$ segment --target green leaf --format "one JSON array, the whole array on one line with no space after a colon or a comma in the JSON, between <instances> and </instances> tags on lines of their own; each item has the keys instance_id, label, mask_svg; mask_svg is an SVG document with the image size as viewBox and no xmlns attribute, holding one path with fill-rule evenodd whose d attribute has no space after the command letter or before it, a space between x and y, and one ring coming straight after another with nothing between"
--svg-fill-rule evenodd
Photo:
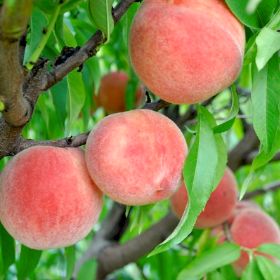
<instances>
[{"instance_id":1,"label":"green leaf","mask_svg":"<svg viewBox=\"0 0 280 280\"><path fill-rule=\"evenodd\" d=\"M53 86L50 91L51 93L52 98L56 113L57 121L62 130L64 130L65 124L65 120L67 116L66 105L67 107L67 90L68 88L66 79L63 79L61 82Z\"/></svg>"},{"instance_id":2,"label":"green leaf","mask_svg":"<svg viewBox=\"0 0 280 280\"><path fill-rule=\"evenodd\" d=\"M256 7L256 9L251 9L251 8L250 4L251 0L226 0L226 2L229 7L239 20L244 24L249 27L254 28L260 28L264 26L270 19L278 4L278 0L262 0Z\"/></svg>"},{"instance_id":3,"label":"green leaf","mask_svg":"<svg viewBox=\"0 0 280 280\"><path fill-rule=\"evenodd\" d=\"M239 278L237 277L235 272L231 264L224 266L219 269L219 271L220 271L222 275L224 280L229 280L227 279L234 280L238 280Z\"/></svg>"},{"instance_id":4,"label":"green leaf","mask_svg":"<svg viewBox=\"0 0 280 280\"><path fill-rule=\"evenodd\" d=\"M260 141L260 149L258 154L253 161L249 174L241 188L240 195L240 200L244 196L254 176L254 172L258 169L262 167L270 161L278 151L280 148L280 103L279 86L280 82L279 67L279 59L278 54L275 54L269 61L265 67L261 70L259 72L255 64L253 67L252 95L253 115L253 123L254 129Z\"/></svg>"},{"instance_id":5,"label":"green leaf","mask_svg":"<svg viewBox=\"0 0 280 280\"><path fill-rule=\"evenodd\" d=\"M217 271L215 271L213 272L208 275L207 274L207 279L210 280L224 280L224 279L221 273Z\"/></svg>"},{"instance_id":6,"label":"green leaf","mask_svg":"<svg viewBox=\"0 0 280 280\"><path fill-rule=\"evenodd\" d=\"M47 26L49 22L47 16L40 9L36 8L34 8L32 14L30 24L30 38L27 45L25 52L24 59L24 64L26 64L30 59L32 55L35 51L37 49L38 45L41 41Z\"/></svg>"},{"instance_id":7,"label":"green leaf","mask_svg":"<svg viewBox=\"0 0 280 280\"><path fill-rule=\"evenodd\" d=\"M65 24L63 24L63 30L64 40L65 44L69 47L76 47L77 45L77 43L74 36L71 31L69 27Z\"/></svg>"},{"instance_id":8,"label":"green leaf","mask_svg":"<svg viewBox=\"0 0 280 280\"><path fill-rule=\"evenodd\" d=\"M219 125L214 128L214 132L217 133L221 133L229 130L233 125L236 117L239 111L239 104L238 95L236 89L237 88L233 85L231 88L232 96L232 104L229 117L228 117L226 121Z\"/></svg>"},{"instance_id":9,"label":"green leaf","mask_svg":"<svg viewBox=\"0 0 280 280\"><path fill-rule=\"evenodd\" d=\"M233 262L237 260L240 256L240 247L234 244L228 243L224 243L224 244L206 252L201 255L193 260L190 264L188 264L186 268L182 270L178 276L177 280L182 280L189 279L189 277L194 277L196 276L201 277L205 274L215 270L220 267L224 266Z\"/></svg>"},{"instance_id":10,"label":"green leaf","mask_svg":"<svg viewBox=\"0 0 280 280\"><path fill-rule=\"evenodd\" d=\"M78 273L77 280L90 280L95 279L97 268L97 264L96 260L92 259L88 260L90 261L85 262L81 268Z\"/></svg>"},{"instance_id":11,"label":"green leaf","mask_svg":"<svg viewBox=\"0 0 280 280\"><path fill-rule=\"evenodd\" d=\"M73 124L77 119L81 111L85 101L85 98L86 94L81 73L76 71L71 71L67 76L68 91L67 102L67 106L68 118L66 128L66 136L69 136L71 132L71 128Z\"/></svg>"},{"instance_id":12,"label":"green leaf","mask_svg":"<svg viewBox=\"0 0 280 280\"><path fill-rule=\"evenodd\" d=\"M242 275L241 280L263 280L262 276L255 260L251 260L247 266L245 270Z\"/></svg>"},{"instance_id":13,"label":"green leaf","mask_svg":"<svg viewBox=\"0 0 280 280\"><path fill-rule=\"evenodd\" d=\"M258 247L257 251L260 252L268 254L277 258L280 260L280 245L278 244L273 244L267 243L269 244L264 244Z\"/></svg>"},{"instance_id":14,"label":"green leaf","mask_svg":"<svg viewBox=\"0 0 280 280\"><path fill-rule=\"evenodd\" d=\"M76 7L83 2L85 1L83 0L67 0L69 1L65 1L62 5L61 9L61 13L64 14L66 12L71 10Z\"/></svg>"},{"instance_id":15,"label":"green leaf","mask_svg":"<svg viewBox=\"0 0 280 280\"><path fill-rule=\"evenodd\" d=\"M186 160L184 168L184 176L186 185L188 190L189 198L188 206L185 211L178 225L171 235L162 243L157 247L154 250L151 254L155 254L166 250L172 246L179 243L185 239L191 232L198 216L204 208L212 192L218 184L224 173L227 154L225 145L221 135L219 134L214 134L213 127L217 126L212 115L208 112L206 108L199 106L198 109L199 115L197 133L194 143L191 148ZM209 159L211 159L211 164L209 164Z\"/></svg>"},{"instance_id":16,"label":"green leaf","mask_svg":"<svg viewBox=\"0 0 280 280\"><path fill-rule=\"evenodd\" d=\"M107 39L108 42L110 40L110 36L114 28L114 20L112 14L112 7L114 0L88 0L89 6L89 13L93 22L96 26L97 28L101 30Z\"/></svg>"},{"instance_id":17,"label":"green leaf","mask_svg":"<svg viewBox=\"0 0 280 280\"><path fill-rule=\"evenodd\" d=\"M0 103L0 112L2 112L5 108L5 106L3 102L1 100Z\"/></svg>"},{"instance_id":18,"label":"green leaf","mask_svg":"<svg viewBox=\"0 0 280 280\"><path fill-rule=\"evenodd\" d=\"M280 267L273 263L272 261L265 257L261 256L257 256L255 257L258 265L259 270L260 270L262 275L265 280L279 280L280 278Z\"/></svg>"},{"instance_id":19,"label":"green leaf","mask_svg":"<svg viewBox=\"0 0 280 280\"><path fill-rule=\"evenodd\" d=\"M34 6L38 7L40 9L45 13L51 14L54 10L58 4L58 1L60 0L33 0L33 2Z\"/></svg>"},{"instance_id":20,"label":"green leaf","mask_svg":"<svg viewBox=\"0 0 280 280\"><path fill-rule=\"evenodd\" d=\"M21 249L19 259L16 265L19 279L25 279L32 274L39 262L42 252L42 251L32 249L27 247L23 245L21 245Z\"/></svg>"},{"instance_id":21,"label":"green leaf","mask_svg":"<svg viewBox=\"0 0 280 280\"><path fill-rule=\"evenodd\" d=\"M75 254L76 252L75 245L65 248L66 268L67 266L66 273L66 278L67 280L71 279L71 277L73 273L75 267L75 263L76 259Z\"/></svg>"},{"instance_id":22,"label":"green leaf","mask_svg":"<svg viewBox=\"0 0 280 280\"><path fill-rule=\"evenodd\" d=\"M267 28L263 28L256 39L257 50L256 63L257 67L259 71L263 68L275 53L279 50L280 50L280 33L271 29Z\"/></svg>"},{"instance_id":23,"label":"green leaf","mask_svg":"<svg viewBox=\"0 0 280 280\"><path fill-rule=\"evenodd\" d=\"M5 229L1 223L0 225L0 248L1 256L0 261L1 275L5 275L6 272L11 264L13 264L15 260L15 242L14 240Z\"/></svg>"},{"instance_id":24,"label":"green leaf","mask_svg":"<svg viewBox=\"0 0 280 280\"><path fill-rule=\"evenodd\" d=\"M277 54L275 54L265 67L260 72L255 65L253 72L252 98L253 110L253 125L261 144L260 152L253 162L254 171L264 165L273 157L280 147L280 101L279 86L280 82L279 67L279 59Z\"/></svg>"}]
</instances>

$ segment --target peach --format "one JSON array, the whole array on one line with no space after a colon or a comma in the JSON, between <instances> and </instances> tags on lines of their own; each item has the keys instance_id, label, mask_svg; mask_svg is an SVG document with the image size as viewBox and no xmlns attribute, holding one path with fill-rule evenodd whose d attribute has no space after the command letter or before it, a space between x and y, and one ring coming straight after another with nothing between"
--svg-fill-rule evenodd
<instances>
[{"instance_id":1,"label":"peach","mask_svg":"<svg viewBox=\"0 0 280 280\"><path fill-rule=\"evenodd\" d=\"M226 221L232 214L235 208L237 201L237 183L235 179L234 175L231 170L227 168L222 179L216 188L212 193L207 203L205 209L201 213L198 218L196 222L196 228L203 228L214 227ZM187 205L188 200L188 196L186 188L184 182L177 192L172 196L171 201L171 205L174 212L178 217L181 217Z\"/></svg>"},{"instance_id":2,"label":"peach","mask_svg":"<svg viewBox=\"0 0 280 280\"><path fill-rule=\"evenodd\" d=\"M113 113L122 112L126 110L125 102L126 88L128 84L129 77L126 73L122 71L112 72L107 74L101 79L100 86L98 93L94 97L97 107L102 106L107 113ZM135 106L139 106L144 102L145 96L144 90L140 87L137 88L136 95Z\"/></svg>"},{"instance_id":3,"label":"peach","mask_svg":"<svg viewBox=\"0 0 280 280\"><path fill-rule=\"evenodd\" d=\"M102 195L89 176L87 171L83 152L75 148L62 148L42 146L35 146L27 149L14 156L8 164L1 175L0 182L0 218L3 225L10 234L21 243L31 248L38 249L45 249L69 246L84 238L90 231L97 220L102 207Z\"/></svg>"},{"instance_id":4,"label":"peach","mask_svg":"<svg viewBox=\"0 0 280 280\"><path fill-rule=\"evenodd\" d=\"M238 201L234 210L231 216L227 221L230 225L232 224L234 219L241 211L249 209L257 209L261 210L261 208L257 204L253 202L248 200L243 200L245 201Z\"/></svg>"},{"instance_id":5,"label":"peach","mask_svg":"<svg viewBox=\"0 0 280 280\"><path fill-rule=\"evenodd\" d=\"M100 189L112 199L120 203L128 205L141 205L153 203L170 197L177 189L181 181L182 170L187 151L187 145L183 135L174 122L159 113L150 110L142 109L137 109L131 111L119 113L105 117L89 135L86 145L86 161L89 172L92 178Z\"/></svg>"},{"instance_id":6,"label":"peach","mask_svg":"<svg viewBox=\"0 0 280 280\"><path fill-rule=\"evenodd\" d=\"M246 248L251 249L258 247L262 244L269 243L280 243L280 230L278 226L274 220L264 212L259 209L249 208L239 212L234 219L230 230L233 241L239 245ZM234 267L238 274L242 272L249 262L249 257L247 252L242 251L241 257L234 263Z\"/></svg>"},{"instance_id":7,"label":"peach","mask_svg":"<svg viewBox=\"0 0 280 280\"><path fill-rule=\"evenodd\" d=\"M231 85L237 78L241 69L244 54L245 36L244 28L229 10L224 1L218 0L145 0L136 15L130 32L129 49L132 66L142 82L155 94L166 101L177 104L201 102L211 97Z\"/></svg>"}]
</instances>

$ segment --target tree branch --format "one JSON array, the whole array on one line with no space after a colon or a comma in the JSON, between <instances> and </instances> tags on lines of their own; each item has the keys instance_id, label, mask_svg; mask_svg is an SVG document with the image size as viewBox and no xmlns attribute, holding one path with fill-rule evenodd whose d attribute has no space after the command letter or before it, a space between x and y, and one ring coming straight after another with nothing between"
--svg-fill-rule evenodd
<instances>
[{"instance_id":1,"label":"tree branch","mask_svg":"<svg viewBox=\"0 0 280 280\"><path fill-rule=\"evenodd\" d=\"M54 67L52 71L48 72L42 80L42 85L41 90L44 91L48 89L55 84L60 81L70 72L76 68L80 66L88 59L96 54L99 46L103 44L106 40L101 31L97 31L88 41L86 44L62 63ZM116 24L120 19L132 4L138 0L123 0L114 8L112 13Z\"/></svg>"},{"instance_id":2,"label":"tree branch","mask_svg":"<svg viewBox=\"0 0 280 280\"><path fill-rule=\"evenodd\" d=\"M243 138L229 154L228 161L228 166L234 171L235 171L245 162L247 157L252 151L256 149L259 143L258 139L252 126L248 126L245 131L245 135Z\"/></svg>"},{"instance_id":3,"label":"tree branch","mask_svg":"<svg viewBox=\"0 0 280 280\"><path fill-rule=\"evenodd\" d=\"M135 261L141 257L147 254L152 250L160 243L165 240L174 229L179 221L177 217L172 213L169 213L167 216L144 232L133 239L124 244L118 245L114 245L106 247L100 251L97 258L98 260L98 265L97 280L104 279L106 275L112 272L117 269L122 267L127 264Z\"/></svg>"},{"instance_id":4,"label":"tree branch","mask_svg":"<svg viewBox=\"0 0 280 280\"><path fill-rule=\"evenodd\" d=\"M67 137L62 139L56 140L47 140L39 141L35 140L25 139L22 137L18 138L17 145L15 145L12 151L7 155L14 155L29 147L41 145L42 146L66 147L78 147L86 144L87 139L90 132L86 132L76 136ZM143 106L143 109L148 109L152 110L157 111L169 105L170 104L162 100L158 100L158 101L147 103ZM1 151L1 146L0 148L0 153ZM0 130L1 132L1 128L0 126ZM0 124L1 126L1 121Z\"/></svg>"},{"instance_id":5,"label":"tree branch","mask_svg":"<svg viewBox=\"0 0 280 280\"><path fill-rule=\"evenodd\" d=\"M85 62L87 59L96 54L97 50L104 41L104 37L100 31L97 31L85 45L76 51L61 63L55 65L53 69L48 73L46 60L39 61L29 74L23 83L22 81L23 77L19 65L18 56L19 58L18 43L9 49L6 45L1 46L1 37L0 40L0 59L1 63L0 68L0 99L4 101L6 110L3 114L4 118L0 118L0 159L8 155L12 155L23 149L29 145L35 145L35 142L23 141L20 135L25 123L30 119L35 105L40 92L49 88L61 80L71 71ZM138 0L122 0L113 11L115 22L117 22L130 6L130 5ZM65 139L48 143L52 144L62 145L69 142ZM9 86L14 94L7 94L7 89ZM17 0L13 2L29 3L30 0L21 1ZM11 66L8 70L3 66L3 61L6 61L5 65ZM12 101L8 102L6 96ZM21 148L16 148L18 144ZM7 83L1 82L6 80ZM14 96L13 100L10 96ZM9 56L8 50L11 54ZM6 77L13 77L8 79Z\"/></svg>"},{"instance_id":6,"label":"tree branch","mask_svg":"<svg viewBox=\"0 0 280 280\"><path fill-rule=\"evenodd\" d=\"M4 104L4 108L3 117L8 124L16 127L21 126L27 122L31 115L31 108L29 103L23 95L23 83L24 77L22 68L20 64L19 56L20 52L19 47L19 41L26 28L31 13L32 5L32 0L15 0L13 1L4 1L0 15L0 62L1 60L0 69L0 99Z\"/></svg>"},{"instance_id":7,"label":"tree branch","mask_svg":"<svg viewBox=\"0 0 280 280\"><path fill-rule=\"evenodd\" d=\"M5 40L14 41L18 41L26 29L27 24L31 14L32 8L32 0L15 0L11 1L5 0L4 1L1 12L0 19L1 38Z\"/></svg>"},{"instance_id":8,"label":"tree branch","mask_svg":"<svg viewBox=\"0 0 280 280\"><path fill-rule=\"evenodd\" d=\"M269 184L263 188L259 189L249 192L244 195L244 199L247 199L245 200L251 199L257 196L259 196L265 194L269 192L274 192L279 190L280 188L280 181L277 181L270 184Z\"/></svg>"},{"instance_id":9,"label":"tree branch","mask_svg":"<svg viewBox=\"0 0 280 280\"><path fill-rule=\"evenodd\" d=\"M80 259L76 262L73 277L76 278L80 269L84 263L90 259L97 257L99 252L103 250L106 247L112 244L112 240L116 240L119 235L120 237L120 231L123 231L125 227L123 221L125 217L125 212L126 206L116 203L114 203L109 213L106 217L101 224L101 227L92 240L87 250Z\"/></svg>"}]
</instances>

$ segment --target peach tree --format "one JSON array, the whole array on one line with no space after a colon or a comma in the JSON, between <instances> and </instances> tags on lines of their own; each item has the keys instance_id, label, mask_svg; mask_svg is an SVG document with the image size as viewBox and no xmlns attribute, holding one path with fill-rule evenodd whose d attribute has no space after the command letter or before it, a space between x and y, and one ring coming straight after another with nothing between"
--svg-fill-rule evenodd
<instances>
[{"instance_id":1,"label":"peach tree","mask_svg":"<svg viewBox=\"0 0 280 280\"><path fill-rule=\"evenodd\" d=\"M280 279L280 192L280 57L280 4L277 0L26 0L0 0L0 233L0 274L2 279L262 279Z\"/></svg>"}]
</instances>

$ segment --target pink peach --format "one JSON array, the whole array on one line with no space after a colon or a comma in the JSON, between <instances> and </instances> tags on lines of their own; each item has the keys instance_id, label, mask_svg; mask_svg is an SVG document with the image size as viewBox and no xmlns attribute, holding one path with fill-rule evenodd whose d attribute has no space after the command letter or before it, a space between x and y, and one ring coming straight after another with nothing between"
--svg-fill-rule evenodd
<instances>
[{"instance_id":1,"label":"pink peach","mask_svg":"<svg viewBox=\"0 0 280 280\"><path fill-rule=\"evenodd\" d=\"M239 212L234 219L232 225L230 229L231 235L234 242L243 247L250 249L254 249L262 244L269 243L276 243L280 244L280 231L279 227L273 219L264 212L259 209L249 208ZM241 257L234 263L234 267L238 274L242 272L247 265L249 261L248 253L242 251ZM258 254L262 254L257 252L256 252Z\"/></svg>"},{"instance_id":2,"label":"pink peach","mask_svg":"<svg viewBox=\"0 0 280 280\"><path fill-rule=\"evenodd\" d=\"M198 218L196 222L196 228L203 228L214 227L226 221L232 214L235 208L237 201L237 183L235 179L234 175L231 170L227 168L222 179L216 188L212 193L207 203L205 209L201 213ZM172 208L174 212L178 217L182 216L188 202L188 196L186 188L184 182L177 192L172 196L171 201Z\"/></svg>"},{"instance_id":3,"label":"pink peach","mask_svg":"<svg viewBox=\"0 0 280 280\"><path fill-rule=\"evenodd\" d=\"M102 106L107 113L115 113L125 111L126 108L125 103L126 88L128 84L129 77L126 73L122 71L114 72L109 73L102 77L100 84L100 87L97 94L94 98L97 106ZM136 91L135 102L135 106L138 106L142 104L145 98L144 90L139 86Z\"/></svg>"},{"instance_id":4,"label":"pink peach","mask_svg":"<svg viewBox=\"0 0 280 280\"><path fill-rule=\"evenodd\" d=\"M174 122L159 113L150 110L139 109L111 115L103 119L89 135L86 145L86 160L88 169L92 178L100 189L112 199L118 202L128 205L140 205L149 204L169 197L176 191L181 181L182 170L187 151L187 146L183 135Z\"/></svg>"},{"instance_id":5,"label":"pink peach","mask_svg":"<svg viewBox=\"0 0 280 280\"><path fill-rule=\"evenodd\" d=\"M218 0L144 0L134 19L130 34L129 51L132 64L141 81L155 94L166 101L177 104L201 102L211 97L231 85L237 78L241 69L244 54L245 38L244 28L227 7L224 1Z\"/></svg>"},{"instance_id":6,"label":"pink peach","mask_svg":"<svg viewBox=\"0 0 280 280\"><path fill-rule=\"evenodd\" d=\"M14 156L5 168L0 179L0 218L3 225L10 234L21 243L33 249L45 249L69 246L84 238L90 231L97 220L102 206L102 195L89 176L87 171L83 151L73 148L62 148L42 146L35 146L27 149Z\"/></svg>"}]
</instances>

